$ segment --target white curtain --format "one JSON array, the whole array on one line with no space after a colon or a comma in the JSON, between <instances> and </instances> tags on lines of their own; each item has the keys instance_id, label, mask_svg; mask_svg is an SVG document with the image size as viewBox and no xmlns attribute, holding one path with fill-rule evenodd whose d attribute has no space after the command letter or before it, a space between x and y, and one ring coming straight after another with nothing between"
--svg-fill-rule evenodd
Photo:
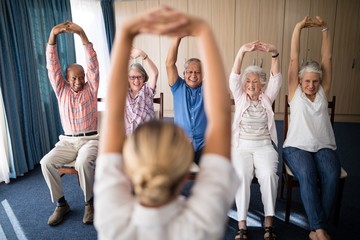
<instances>
[{"instance_id":1,"label":"white curtain","mask_svg":"<svg viewBox=\"0 0 360 240\"><path fill-rule=\"evenodd\" d=\"M10 171L9 164L13 163L13 157L11 144L7 121L4 106L1 87L0 90L0 182L2 182L9 183L10 175Z\"/></svg>"},{"instance_id":2,"label":"white curtain","mask_svg":"<svg viewBox=\"0 0 360 240\"><path fill-rule=\"evenodd\" d=\"M106 93L107 81L107 76L110 63L110 59L109 55L104 22L103 17L101 6L99 0L71 0L72 21L82 27L86 34L90 42L92 42L98 57L100 74L100 85L98 93L98 98L104 98ZM78 36L75 36L75 46L77 63L85 67L86 65L84 51L81 40ZM99 103L98 108L99 111L103 111L104 107L103 103Z\"/></svg>"}]
</instances>

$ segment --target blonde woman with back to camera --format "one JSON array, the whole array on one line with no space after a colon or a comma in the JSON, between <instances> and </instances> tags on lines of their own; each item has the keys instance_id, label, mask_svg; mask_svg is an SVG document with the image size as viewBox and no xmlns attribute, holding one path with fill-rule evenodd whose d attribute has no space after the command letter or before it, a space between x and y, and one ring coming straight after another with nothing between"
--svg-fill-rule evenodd
<instances>
[{"instance_id":1,"label":"blonde woman with back to camera","mask_svg":"<svg viewBox=\"0 0 360 240\"><path fill-rule=\"evenodd\" d=\"M166 6L161 6L139 14L124 23L118 31L113 49L107 102L105 116L102 127L102 137L100 141L100 152L97 162L95 186L95 225L100 239L219 239L223 237L228 211L231 207L237 186L237 179L230 162L230 123L231 119L224 69L212 30L206 22L198 18L186 15ZM125 138L124 112L126 95L128 61L132 43L135 37L142 33L148 33L171 36L196 36L204 62L204 71L208 79L204 85L205 99L205 109L208 119L206 134L206 145L200 166L200 171L190 197L186 199L179 194L188 175L193 158L193 148L184 131L172 123L153 120L138 127L133 134Z\"/></svg>"},{"instance_id":2,"label":"blonde woman with back to camera","mask_svg":"<svg viewBox=\"0 0 360 240\"><path fill-rule=\"evenodd\" d=\"M327 226L333 207L337 192L341 167L340 162L336 153L336 146L334 133L330 121L328 110L328 102L327 97L330 93L331 79L331 44L329 31L326 23L319 17L313 19L306 17L296 25L293 32L291 44L291 52L288 76L289 102L291 113L290 117L291 119L286 139L283 146L283 159L299 181L301 197L308 219L310 230L309 238L312 240L329 240L330 237L327 232ZM300 42L301 29L316 27L322 28L321 65L315 61L310 60L299 66Z\"/></svg>"}]
</instances>

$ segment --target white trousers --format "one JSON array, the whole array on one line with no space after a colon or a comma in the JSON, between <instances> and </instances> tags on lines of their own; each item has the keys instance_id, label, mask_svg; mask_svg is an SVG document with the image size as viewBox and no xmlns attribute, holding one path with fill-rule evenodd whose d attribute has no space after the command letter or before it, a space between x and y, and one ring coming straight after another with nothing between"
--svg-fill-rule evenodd
<instances>
[{"instance_id":1,"label":"white trousers","mask_svg":"<svg viewBox=\"0 0 360 240\"><path fill-rule=\"evenodd\" d=\"M76 160L75 164L75 168L78 172L80 186L84 194L85 201L90 200L93 196L93 190L95 166L98 150L99 135L79 137L68 137L60 134L59 141L51 151L43 157L41 161L40 160L43 175L50 191L52 202L56 201L64 195L61 179L58 169L65 164L67 164Z\"/></svg>"},{"instance_id":2,"label":"white trousers","mask_svg":"<svg viewBox=\"0 0 360 240\"><path fill-rule=\"evenodd\" d=\"M232 148L232 163L240 180L240 184L236 196L236 201L238 221L246 220L250 201L250 188L254 175L256 176L260 185L261 196L264 207L264 212L265 216L274 216L275 212L275 206L277 194L278 182L277 167L278 169L278 154L272 145L270 140L245 140L241 139L238 148Z\"/></svg>"}]
</instances>

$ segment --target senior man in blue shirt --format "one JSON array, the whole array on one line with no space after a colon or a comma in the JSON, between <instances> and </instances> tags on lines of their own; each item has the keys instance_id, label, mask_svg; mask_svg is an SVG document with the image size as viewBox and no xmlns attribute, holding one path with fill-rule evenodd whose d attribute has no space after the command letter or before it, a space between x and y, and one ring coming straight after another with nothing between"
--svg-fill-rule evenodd
<instances>
[{"instance_id":1,"label":"senior man in blue shirt","mask_svg":"<svg viewBox=\"0 0 360 240\"><path fill-rule=\"evenodd\" d=\"M176 65L178 50L181 41L181 37L175 37L171 43L166 61L167 78L173 95L174 105L174 122L184 129L193 145L194 149L194 162L198 164L204 145L204 138L207 121L203 101L203 87L202 83L203 79L201 68L201 61L196 58L192 58L186 61L183 74L184 78L180 78Z\"/></svg>"}]
</instances>

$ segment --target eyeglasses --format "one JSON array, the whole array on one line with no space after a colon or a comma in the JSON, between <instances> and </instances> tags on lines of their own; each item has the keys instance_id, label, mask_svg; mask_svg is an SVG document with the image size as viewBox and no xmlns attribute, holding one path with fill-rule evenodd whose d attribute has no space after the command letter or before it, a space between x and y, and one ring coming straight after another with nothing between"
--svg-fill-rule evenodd
<instances>
[{"instance_id":1,"label":"eyeglasses","mask_svg":"<svg viewBox=\"0 0 360 240\"><path fill-rule=\"evenodd\" d=\"M185 71L186 74L190 75L194 74L198 75L202 73L199 71Z\"/></svg>"},{"instance_id":2,"label":"eyeglasses","mask_svg":"<svg viewBox=\"0 0 360 240\"><path fill-rule=\"evenodd\" d=\"M137 78L140 82L141 81L145 78L141 75L139 76L128 76L129 79L133 81L135 81Z\"/></svg>"}]
</instances>

